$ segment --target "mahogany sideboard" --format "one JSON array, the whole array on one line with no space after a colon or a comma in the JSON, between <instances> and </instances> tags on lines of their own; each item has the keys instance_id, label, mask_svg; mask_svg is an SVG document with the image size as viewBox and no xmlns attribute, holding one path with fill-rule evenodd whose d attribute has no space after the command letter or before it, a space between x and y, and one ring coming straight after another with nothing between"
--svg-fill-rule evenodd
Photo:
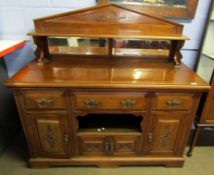
<instances>
[{"instance_id":1,"label":"mahogany sideboard","mask_svg":"<svg viewBox=\"0 0 214 175\"><path fill-rule=\"evenodd\" d=\"M183 154L199 102L201 94L209 89L209 85L180 61L182 57L180 50L187 38L182 35L182 25L156 17L138 12L113 4L94 7L47 17L34 20L36 31L31 33L37 46L35 54L37 59L26 66L7 81L6 85L13 90L31 157L29 161L31 167L43 167L63 165L90 165L105 166L134 165L150 165L183 166L184 161Z\"/></svg>"}]
</instances>

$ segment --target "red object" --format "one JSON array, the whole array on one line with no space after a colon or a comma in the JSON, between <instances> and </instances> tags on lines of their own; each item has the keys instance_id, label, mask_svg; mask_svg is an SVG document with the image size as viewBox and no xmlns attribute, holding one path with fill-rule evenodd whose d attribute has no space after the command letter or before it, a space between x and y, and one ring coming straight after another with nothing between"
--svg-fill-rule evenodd
<instances>
[{"instance_id":1,"label":"red object","mask_svg":"<svg viewBox=\"0 0 214 175\"><path fill-rule=\"evenodd\" d=\"M0 58L10 53L19 48L24 46L25 45L25 41L22 41L14 45L12 45L12 46L7 48L4 50L0 51Z\"/></svg>"}]
</instances>

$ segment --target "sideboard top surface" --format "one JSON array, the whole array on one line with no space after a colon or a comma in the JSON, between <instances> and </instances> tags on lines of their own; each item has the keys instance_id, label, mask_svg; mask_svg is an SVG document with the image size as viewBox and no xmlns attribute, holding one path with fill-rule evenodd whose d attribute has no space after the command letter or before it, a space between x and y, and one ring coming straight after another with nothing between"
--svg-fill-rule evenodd
<instances>
[{"instance_id":1,"label":"sideboard top surface","mask_svg":"<svg viewBox=\"0 0 214 175\"><path fill-rule=\"evenodd\" d=\"M169 64L145 64L134 63L130 64L104 63L84 63L56 62L52 62L48 64L32 62L25 67L8 80L7 79L6 85L10 87L58 87L81 88L129 88L152 89L169 89L198 90L209 90L209 85L202 79L190 69L183 64L179 68L175 68L175 67Z\"/></svg>"}]
</instances>

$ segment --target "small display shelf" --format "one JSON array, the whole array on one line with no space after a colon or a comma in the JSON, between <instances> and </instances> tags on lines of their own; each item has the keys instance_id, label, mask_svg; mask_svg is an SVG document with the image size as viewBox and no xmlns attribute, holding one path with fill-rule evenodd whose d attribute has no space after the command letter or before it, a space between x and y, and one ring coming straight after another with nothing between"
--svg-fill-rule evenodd
<instances>
[{"instance_id":1,"label":"small display shelf","mask_svg":"<svg viewBox=\"0 0 214 175\"><path fill-rule=\"evenodd\" d=\"M137 117L132 115L126 114L88 114L90 115L82 116L77 116L78 130L77 132L79 132L83 134L84 132L97 133L102 133L100 134L107 133L122 133L127 134L127 131L130 135L130 131L132 133L141 133L142 131L141 126L142 118L141 116Z\"/></svg>"},{"instance_id":2,"label":"small display shelf","mask_svg":"<svg viewBox=\"0 0 214 175\"><path fill-rule=\"evenodd\" d=\"M36 57L39 62L49 62L52 60L63 60L59 57L67 58L74 61L80 60L83 61L90 59L97 59L111 62L116 61L130 61L130 56L133 62L153 62L154 60L158 62L173 63L177 66L181 64L182 55L180 51L188 37L182 36L183 26L177 23L139 12L137 12L116 4L109 4L101 6L93 7L77 12L70 12L58 15L51 16L34 20L35 27L35 31L28 34L32 35L37 46Z\"/></svg>"}]
</instances>

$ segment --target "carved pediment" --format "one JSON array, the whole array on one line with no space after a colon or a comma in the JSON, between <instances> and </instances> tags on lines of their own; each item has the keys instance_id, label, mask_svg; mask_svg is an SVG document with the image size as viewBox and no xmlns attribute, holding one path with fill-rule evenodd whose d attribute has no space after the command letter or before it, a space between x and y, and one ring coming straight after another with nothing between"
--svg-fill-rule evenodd
<instances>
[{"instance_id":1,"label":"carved pediment","mask_svg":"<svg viewBox=\"0 0 214 175\"><path fill-rule=\"evenodd\" d=\"M160 38L172 39L176 37L183 39L182 32L183 26L179 24L170 21L146 14L138 12L132 10L118 5L112 4L107 5L90 7L90 8L83 9L60 14L34 20L35 26L36 35L54 36L77 36L100 37L115 37L121 37L154 38Z\"/></svg>"}]
</instances>

